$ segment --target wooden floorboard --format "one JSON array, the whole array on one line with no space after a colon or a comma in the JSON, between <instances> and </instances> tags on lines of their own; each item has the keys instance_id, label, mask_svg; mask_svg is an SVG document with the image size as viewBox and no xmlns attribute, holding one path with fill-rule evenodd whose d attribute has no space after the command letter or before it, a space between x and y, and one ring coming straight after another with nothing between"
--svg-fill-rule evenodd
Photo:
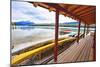
<instances>
[{"instance_id":1,"label":"wooden floorboard","mask_svg":"<svg viewBox=\"0 0 100 67\"><path fill-rule=\"evenodd\" d=\"M58 55L58 59L57 63L63 63L68 62L72 62L85 61L93 60L93 47L92 49L93 43L93 37L89 35L88 35L84 38L80 39L79 43L76 42L70 47L60 54ZM48 62L48 65L50 63L54 63L54 60L50 60L52 61Z\"/></svg>"},{"instance_id":2,"label":"wooden floorboard","mask_svg":"<svg viewBox=\"0 0 100 67\"><path fill-rule=\"evenodd\" d=\"M93 48L91 48L91 51L89 57L89 61L93 61Z\"/></svg>"}]
</instances>

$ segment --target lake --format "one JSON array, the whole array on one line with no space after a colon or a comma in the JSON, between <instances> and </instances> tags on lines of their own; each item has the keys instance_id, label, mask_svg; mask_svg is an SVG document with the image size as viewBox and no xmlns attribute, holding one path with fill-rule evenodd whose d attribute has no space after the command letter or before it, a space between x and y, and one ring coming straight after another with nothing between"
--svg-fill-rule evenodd
<instances>
[{"instance_id":1,"label":"lake","mask_svg":"<svg viewBox=\"0 0 100 67\"><path fill-rule=\"evenodd\" d=\"M11 37L12 45L16 45L29 42L34 42L39 41L44 39L53 38L54 38L55 33L55 29L54 26L19 26L13 27L12 25ZM75 27L59 27L59 35L65 35L63 34L61 34L60 31L69 30L70 30L72 31L68 33L64 33L67 34L77 33L77 28ZM81 32L83 32L83 28L81 28ZM90 29L93 30L93 28Z\"/></svg>"}]
</instances>

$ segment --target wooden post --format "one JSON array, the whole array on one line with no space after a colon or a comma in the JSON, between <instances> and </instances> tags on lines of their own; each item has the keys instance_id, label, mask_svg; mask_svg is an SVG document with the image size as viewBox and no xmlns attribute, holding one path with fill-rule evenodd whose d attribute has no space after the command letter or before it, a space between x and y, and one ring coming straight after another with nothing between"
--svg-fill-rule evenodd
<instances>
[{"instance_id":1,"label":"wooden post","mask_svg":"<svg viewBox=\"0 0 100 67\"><path fill-rule=\"evenodd\" d=\"M87 33L86 34L90 33L89 32L89 25L87 25Z\"/></svg>"},{"instance_id":2,"label":"wooden post","mask_svg":"<svg viewBox=\"0 0 100 67\"><path fill-rule=\"evenodd\" d=\"M83 35L85 38L85 34L86 26L86 22L84 25L84 31Z\"/></svg>"},{"instance_id":3,"label":"wooden post","mask_svg":"<svg viewBox=\"0 0 100 67\"><path fill-rule=\"evenodd\" d=\"M95 30L94 35L94 39L93 50L94 48L93 53L93 60L96 61L96 27Z\"/></svg>"},{"instance_id":4,"label":"wooden post","mask_svg":"<svg viewBox=\"0 0 100 67\"><path fill-rule=\"evenodd\" d=\"M57 59L58 49L57 51L58 43L58 36L59 24L59 12L56 8L56 12L55 15L56 13L55 20L55 40L54 53L54 62L57 63Z\"/></svg>"},{"instance_id":5,"label":"wooden post","mask_svg":"<svg viewBox=\"0 0 100 67\"><path fill-rule=\"evenodd\" d=\"M80 33L80 31L81 21L79 21L78 30L77 42L78 43L79 43Z\"/></svg>"}]
</instances>

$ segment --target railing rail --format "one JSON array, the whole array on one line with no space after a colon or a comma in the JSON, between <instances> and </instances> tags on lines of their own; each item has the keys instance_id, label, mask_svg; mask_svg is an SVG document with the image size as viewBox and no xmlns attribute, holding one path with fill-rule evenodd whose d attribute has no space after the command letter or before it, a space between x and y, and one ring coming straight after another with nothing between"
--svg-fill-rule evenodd
<instances>
[{"instance_id":1,"label":"railing rail","mask_svg":"<svg viewBox=\"0 0 100 67\"><path fill-rule=\"evenodd\" d=\"M50 43L52 44L48 44L44 46L37 48L33 50L28 51L24 53L22 53L18 55L13 56L11 63L12 64L18 64L26 60L27 59L31 58L31 57L40 53L43 51L54 47L54 43ZM58 41L58 45L62 45L63 42L67 42L75 40L77 38L71 37L68 38L60 41Z\"/></svg>"}]
</instances>

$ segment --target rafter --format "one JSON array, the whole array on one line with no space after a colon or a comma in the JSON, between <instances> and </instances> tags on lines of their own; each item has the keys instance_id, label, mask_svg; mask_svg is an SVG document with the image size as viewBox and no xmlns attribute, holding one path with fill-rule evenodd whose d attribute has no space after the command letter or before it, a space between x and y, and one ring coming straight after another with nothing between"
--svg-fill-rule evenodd
<instances>
[{"instance_id":1,"label":"rafter","mask_svg":"<svg viewBox=\"0 0 100 67\"><path fill-rule=\"evenodd\" d=\"M92 18L92 16L94 16L93 14L95 14L95 10L96 9L95 6L74 5L73 4L71 5L71 4L44 3L44 2L40 2L38 3L38 6L43 7L49 10L49 11L55 11L56 12L56 9L59 10L59 13L62 14L65 16L71 17L71 18L85 23L86 22L88 24L88 21L87 20L89 20L90 21L89 18L91 18L95 20L95 18ZM88 17L89 17L87 20L86 19ZM84 17L87 16L87 17ZM94 11L92 12L92 11ZM84 6L84 7L83 6ZM90 23L91 23L91 22Z\"/></svg>"},{"instance_id":2,"label":"rafter","mask_svg":"<svg viewBox=\"0 0 100 67\"><path fill-rule=\"evenodd\" d=\"M81 7L73 11L73 13L77 13L76 14L80 12L81 11L83 11L89 7L86 6L79 6Z\"/></svg>"},{"instance_id":3,"label":"rafter","mask_svg":"<svg viewBox=\"0 0 100 67\"><path fill-rule=\"evenodd\" d=\"M78 13L77 15L81 15L85 13L87 13L93 10L95 10L95 8L91 7L92 8L88 8L88 10L85 10Z\"/></svg>"},{"instance_id":4,"label":"rafter","mask_svg":"<svg viewBox=\"0 0 100 67\"><path fill-rule=\"evenodd\" d=\"M95 11L92 11L79 15L80 17L87 16L93 14L95 14Z\"/></svg>"},{"instance_id":5,"label":"rafter","mask_svg":"<svg viewBox=\"0 0 100 67\"><path fill-rule=\"evenodd\" d=\"M72 12L81 7L79 6L76 7L70 10L72 11Z\"/></svg>"},{"instance_id":6,"label":"rafter","mask_svg":"<svg viewBox=\"0 0 100 67\"><path fill-rule=\"evenodd\" d=\"M70 14L71 19L72 17L76 17L74 18L79 20L77 21L81 20L81 22L86 22L86 20L85 20L77 15L78 14L74 14L66 9L62 8L60 8L62 7L57 4L46 4L49 5L51 7L53 7L57 9L66 13L66 14Z\"/></svg>"}]
</instances>

